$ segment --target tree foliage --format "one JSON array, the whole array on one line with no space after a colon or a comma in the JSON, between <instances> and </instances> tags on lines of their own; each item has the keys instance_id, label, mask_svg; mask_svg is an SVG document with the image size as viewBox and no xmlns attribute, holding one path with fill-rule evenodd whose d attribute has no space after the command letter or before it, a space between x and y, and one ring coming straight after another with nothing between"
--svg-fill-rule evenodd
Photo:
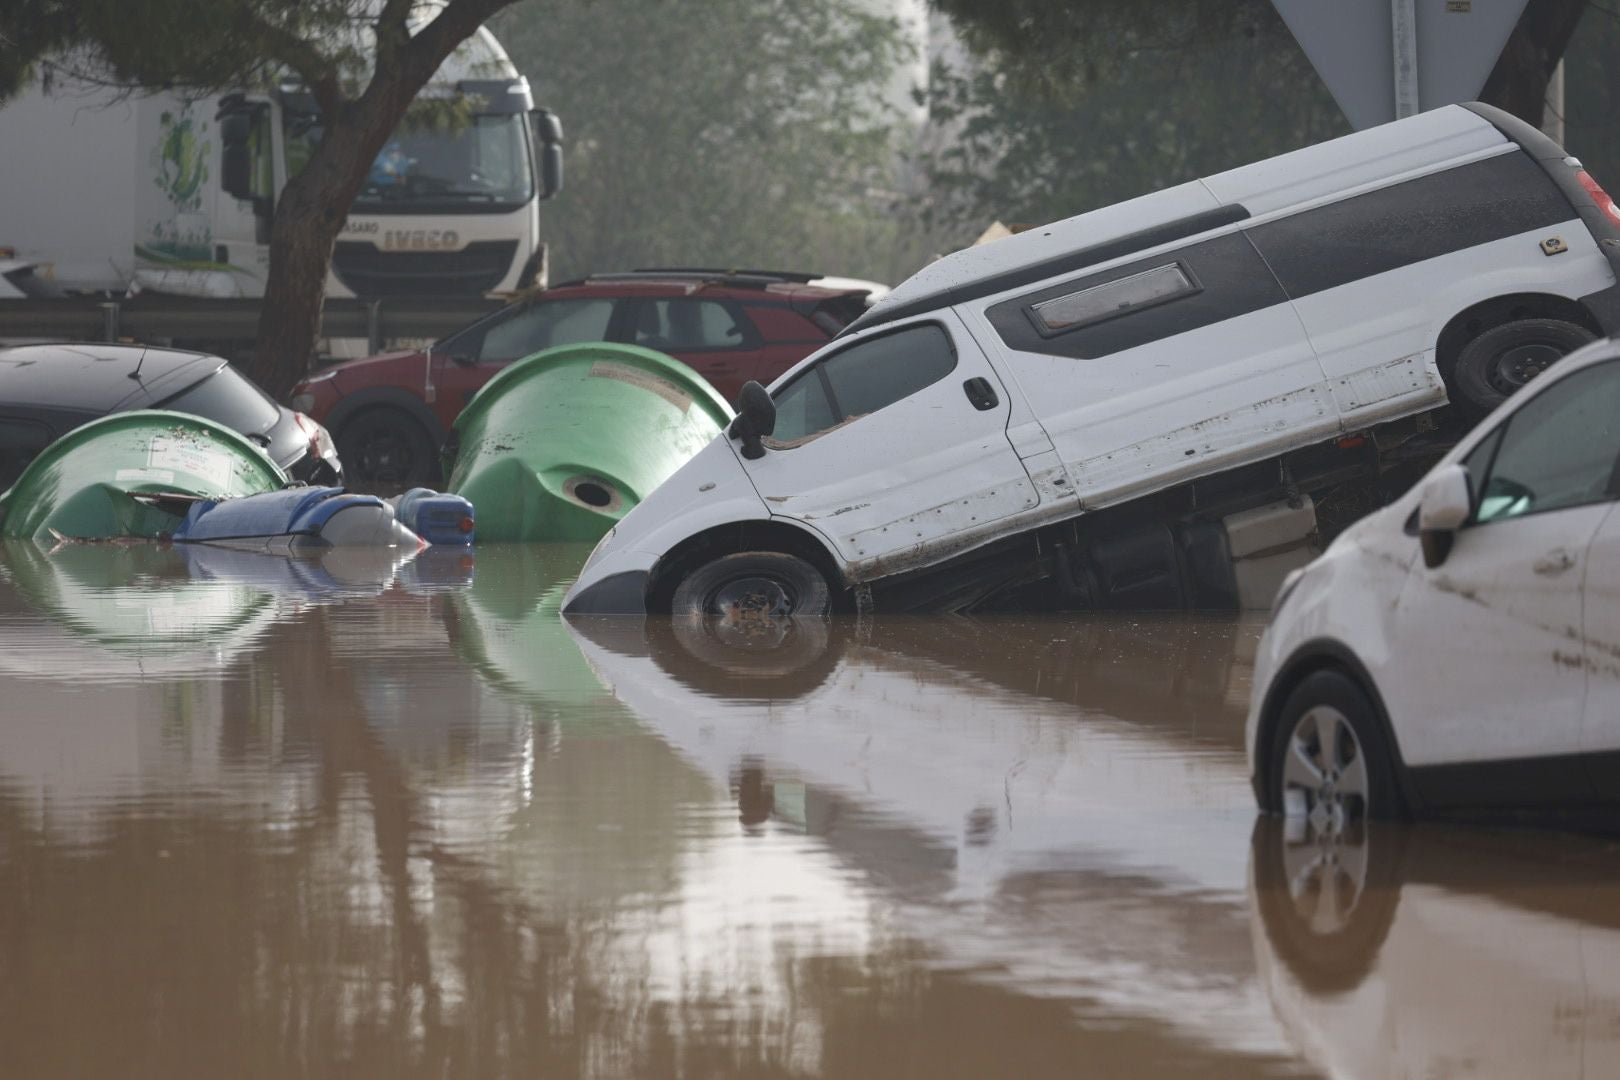
<instances>
[{"instance_id":1,"label":"tree foliage","mask_svg":"<svg viewBox=\"0 0 1620 1080\"><path fill-rule=\"evenodd\" d=\"M1346 133L1349 127L1269 0L934 0L954 21L968 48L971 63L937 73L931 83L932 117L955 136L930 163L935 216L966 229L994 219L1044 222ZM1485 88L1483 96L1539 124L1547 79L1562 56L1587 0L1532 0Z\"/></svg>"},{"instance_id":2,"label":"tree foliage","mask_svg":"<svg viewBox=\"0 0 1620 1080\"><path fill-rule=\"evenodd\" d=\"M1345 133L1349 127L1267 0L1232 0L1216 5L1193 0L1155 5L1016 2L982 6L951 0L943 5L957 12L972 57L967 65L938 66L930 83L930 118L953 134L930 162L933 214L969 233L993 220L1043 223Z\"/></svg>"},{"instance_id":3,"label":"tree foliage","mask_svg":"<svg viewBox=\"0 0 1620 1080\"><path fill-rule=\"evenodd\" d=\"M536 95L562 115L569 133L569 187L563 197L545 207L543 229L552 244L552 279L646 265L766 266L887 278L913 269L920 257L904 254L914 243L896 223L895 164L908 124L898 111L906 93L896 77L911 54L900 24L853 0L711 0L705 3L649 3L645 0L568 1L514 8L491 25L516 63L536 85Z\"/></svg>"}]
</instances>

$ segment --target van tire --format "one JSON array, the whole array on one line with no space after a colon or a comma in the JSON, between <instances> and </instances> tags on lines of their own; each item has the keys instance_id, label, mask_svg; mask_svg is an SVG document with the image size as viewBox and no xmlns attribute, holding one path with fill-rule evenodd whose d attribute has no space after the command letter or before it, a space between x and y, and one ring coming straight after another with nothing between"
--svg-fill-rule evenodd
<instances>
[{"instance_id":1,"label":"van tire","mask_svg":"<svg viewBox=\"0 0 1620 1080\"><path fill-rule=\"evenodd\" d=\"M1585 327L1565 320L1548 318L1529 318L1506 323L1484 331L1463 347L1451 372L1453 387L1462 408L1477 419L1500 405L1510 395L1564 356L1594 339L1595 335Z\"/></svg>"},{"instance_id":2,"label":"van tire","mask_svg":"<svg viewBox=\"0 0 1620 1080\"><path fill-rule=\"evenodd\" d=\"M831 593L823 573L804 560L784 553L755 551L726 555L696 568L679 583L671 601L671 614L678 617L717 616L733 619L756 619L789 616L824 616L830 613Z\"/></svg>"}]
</instances>

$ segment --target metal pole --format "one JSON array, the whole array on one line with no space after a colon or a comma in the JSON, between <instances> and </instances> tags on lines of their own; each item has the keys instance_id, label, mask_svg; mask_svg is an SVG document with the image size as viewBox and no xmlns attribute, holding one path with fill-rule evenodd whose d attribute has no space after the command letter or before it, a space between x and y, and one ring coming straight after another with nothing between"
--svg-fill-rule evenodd
<instances>
[{"instance_id":1,"label":"metal pole","mask_svg":"<svg viewBox=\"0 0 1620 1080\"><path fill-rule=\"evenodd\" d=\"M382 351L381 309L381 300L371 300L366 303L366 312L368 347L370 355L376 355Z\"/></svg>"},{"instance_id":2,"label":"metal pole","mask_svg":"<svg viewBox=\"0 0 1620 1080\"><path fill-rule=\"evenodd\" d=\"M1394 90L1395 118L1399 119L1415 115L1419 112L1417 32L1415 14L1415 0L1391 0L1392 24L1392 42L1394 66Z\"/></svg>"},{"instance_id":3,"label":"metal pole","mask_svg":"<svg viewBox=\"0 0 1620 1080\"><path fill-rule=\"evenodd\" d=\"M120 304L114 301L100 303L103 317L103 340L110 343L118 341L120 326Z\"/></svg>"}]
</instances>

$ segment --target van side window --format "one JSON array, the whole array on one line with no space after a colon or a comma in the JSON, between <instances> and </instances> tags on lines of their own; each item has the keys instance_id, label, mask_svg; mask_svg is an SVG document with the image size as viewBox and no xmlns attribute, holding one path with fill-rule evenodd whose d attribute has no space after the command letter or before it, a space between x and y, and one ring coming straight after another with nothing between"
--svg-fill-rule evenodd
<instances>
[{"instance_id":1,"label":"van side window","mask_svg":"<svg viewBox=\"0 0 1620 1080\"><path fill-rule=\"evenodd\" d=\"M1616 499L1613 482L1620 459L1620 363L1606 363L1575 373L1516 411L1502 426L1498 446L1481 485L1474 525Z\"/></svg>"},{"instance_id":2,"label":"van side window","mask_svg":"<svg viewBox=\"0 0 1620 1080\"><path fill-rule=\"evenodd\" d=\"M1031 305L1029 314L1044 335L1056 334L1144 307L1169 301L1199 290L1181 263L1171 263L1115 280L1092 286Z\"/></svg>"},{"instance_id":3,"label":"van side window","mask_svg":"<svg viewBox=\"0 0 1620 1080\"><path fill-rule=\"evenodd\" d=\"M1004 343L1012 350L1078 359L1097 359L1282 303L1287 300L1280 285L1245 235L1236 233L1196 242L1178 250L1040 288L989 306L986 316Z\"/></svg>"},{"instance_id":4,"label":"van side window","mask_svg":"<svg viewBox=\"0 0 1620 1080\"><path fill-rule=\"evenodd\" d=\"M779 444L799 441L887 407L946 377L957 365L956 349L945 329L928 322L859 342L822 360L799 375L775 395L777 419L772 441Z\"/></svg>"}]
</instances>

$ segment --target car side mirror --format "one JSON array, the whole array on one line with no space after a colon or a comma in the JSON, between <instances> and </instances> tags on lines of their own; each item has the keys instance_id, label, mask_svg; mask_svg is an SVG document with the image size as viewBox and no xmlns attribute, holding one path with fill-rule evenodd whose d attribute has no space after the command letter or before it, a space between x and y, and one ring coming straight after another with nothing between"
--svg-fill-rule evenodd
<instances>
[{"instance_id":1,"label":"car side mirror","mask_svg":"<svg viewBox=\"0 0 1620 1080\"><path fill-rule=\"evenodd\" d=\"M765 450L761 440L774 432L776 417L775 405L769 394L759 382L751 380L742 387L739 396L739 412L728 428L728 435L742 442L741 452L744 458L754 460L764 456Z\"/></svg>"},{"instance_id":2,"label":"car side mirror","mask_svg":"<svg viewBox=\"0 0 1620 1080\"><path fill-rule=\"evenodd\" d=\"M1421 484L1419 499L1419 536L1426 566L1432 569L1441 565L1449 555L1457 532L1468 520L1472 513L1472 495L1469 475L1464 465L1452 463L1433 470Z\"/></svg>"}]
</instances>

